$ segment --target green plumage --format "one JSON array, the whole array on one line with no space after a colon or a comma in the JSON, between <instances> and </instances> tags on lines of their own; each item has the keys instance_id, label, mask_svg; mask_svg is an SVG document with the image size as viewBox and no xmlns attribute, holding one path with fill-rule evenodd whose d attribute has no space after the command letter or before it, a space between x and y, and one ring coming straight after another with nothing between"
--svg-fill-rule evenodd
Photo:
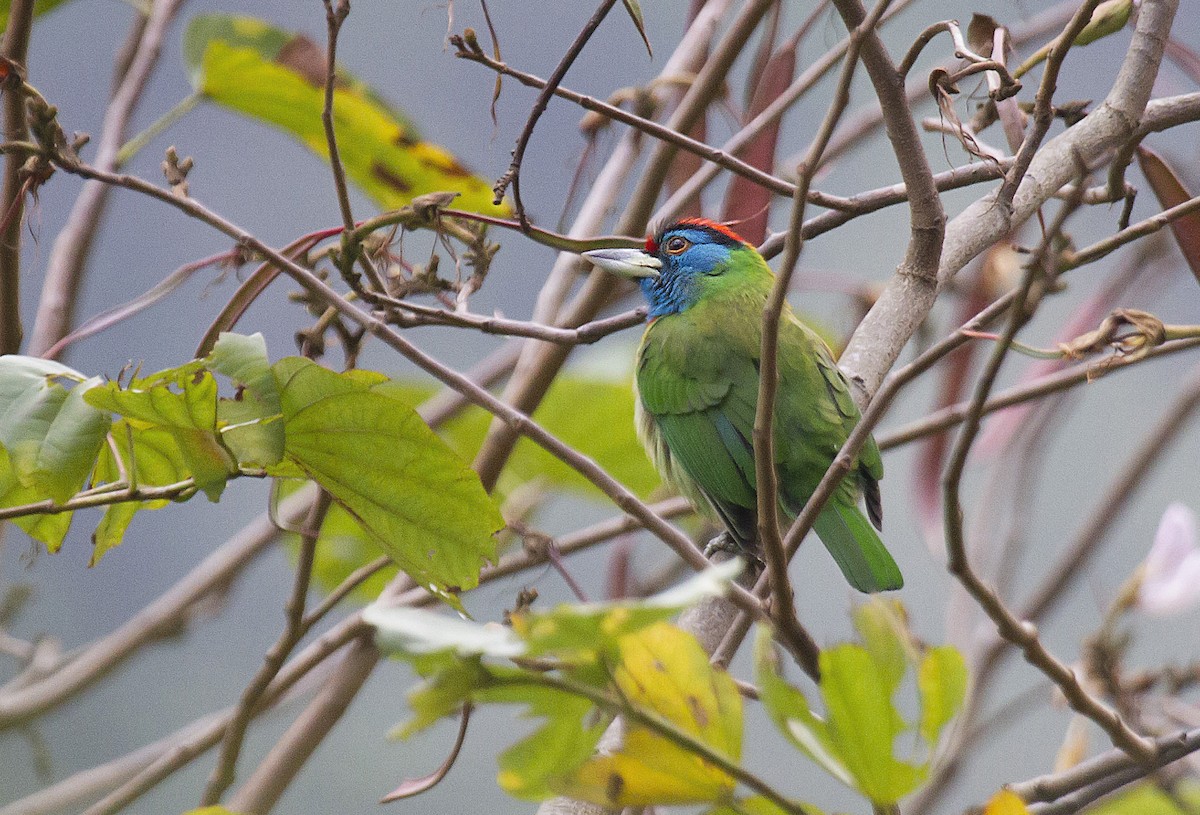
<instances>
[{"instance_id":1,"label":"green plumage","mask_svg":"<svg viewBox=\"0 0 1200 815\"><path fill-rule=\"evenodd\" d=\"M740 545L753 551L756 534L756 484L752 435L758 390L762 311L775 278L763 259L751 246L734 245L718 269L689 277L686 308L657 317L646 330L638 356L636 377L639 434L660 471L700 506L709 505ZM825 343L785 305L780 327L778 358L779 381L774 422L781 513L788 519L800 512L860 417L845 380ZM863 448L855 467L833 495L813 527L853 587L864 592L898 589L903 581L900 571L856 502L863 491L878 523L878 479L883 476L879 450L872 438Z\"/></svg>"}]
</instances>

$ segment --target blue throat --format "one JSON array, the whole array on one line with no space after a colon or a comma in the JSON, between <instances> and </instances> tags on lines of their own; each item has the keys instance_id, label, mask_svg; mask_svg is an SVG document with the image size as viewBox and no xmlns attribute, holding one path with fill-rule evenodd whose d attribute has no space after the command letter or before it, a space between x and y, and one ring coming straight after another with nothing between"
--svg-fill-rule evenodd
<instances>
[{"instance_id":1,"label":"blue throat","mask_svg":"<svg viewBox=\"0 0 1200 815\"><path fill-rule=\"evenodd\" d=\"M662 274L656 278L643 278L640 282L641 289L649 305L648 320L684 311L696 302L698 297L692 276L678 273L673 270L664 269Z\"/></svg>"},{"instance_id":2,"label":"blue throat","mask_svg":"<svg viewBox=\"0 0 1200 815\"><path fill-rule=\"evenodd\" d=\"M694 243L683 255L661 256L664 263L658 278L641 278L640 286L649 306L648 320L653 320L659 317L682 312L694 305L702 295L701 280L706 276L719 273L729 261L731 249L729 245L703 242L708 236L701 230L680 229L671 231L686 237Z\"/></svg>"}]
</instances>

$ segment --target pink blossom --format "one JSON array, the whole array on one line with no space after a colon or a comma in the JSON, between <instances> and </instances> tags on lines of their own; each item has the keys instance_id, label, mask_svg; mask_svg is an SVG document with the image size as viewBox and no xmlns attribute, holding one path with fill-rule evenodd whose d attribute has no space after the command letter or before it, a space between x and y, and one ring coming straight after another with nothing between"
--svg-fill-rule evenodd
<instances>
[{"instance_id":1,"label":"pink blossom","mask_svg":"<svg viewBox=\"0 0 1200 815\"><path fill-rule=\"evenodd\" d=\"M1137 598L1137 606L1149 614L1166 615L1184 611L1200 602L1200 543L1197 532L1198 523L1196 513L1182 503L1172 503L1164 512L1152 545L1143 567L1143 575Z\"/></svg>"}]
</instances>

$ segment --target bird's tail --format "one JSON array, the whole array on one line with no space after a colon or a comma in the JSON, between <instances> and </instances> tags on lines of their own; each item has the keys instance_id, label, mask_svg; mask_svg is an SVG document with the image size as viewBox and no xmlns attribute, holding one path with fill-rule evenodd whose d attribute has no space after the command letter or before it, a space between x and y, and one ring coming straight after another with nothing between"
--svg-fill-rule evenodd
<instances>
[{"instance_id":1,"label":"bird's tail","mask_svg":"<svg viewBox=\"0 0 1200 815\"><path fill-rule=\"evenodd\" d=\"M874 529L856 505L840 502L835 500L827 505L815 522L814 529L838 565L848 582L856 589L865 593L899 589L904 584L901 572Z\"/></svg>"}]
</instances>

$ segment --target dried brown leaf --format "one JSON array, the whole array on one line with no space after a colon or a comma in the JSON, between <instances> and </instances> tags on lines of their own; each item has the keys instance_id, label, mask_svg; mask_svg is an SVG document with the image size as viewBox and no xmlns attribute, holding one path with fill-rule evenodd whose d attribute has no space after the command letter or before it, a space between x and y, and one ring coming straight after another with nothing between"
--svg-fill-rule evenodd
<instances>
[{"instance_id":1,"label":"dried brown leaf","mask_svg":"<svg viewBox=\"0 0 1200 815\"><path fill-rule=\"evenodd\" d=\"M1178 175L1162 157L1142 144L1138 146L1139 164L1158 200L1165 209L1184 203L1193 197L1180 180ZM1170 226L1177 243L1194 276L1200 281L1200 213L1193 213L1172 221Z\"/></svg>"}]
</instances>

